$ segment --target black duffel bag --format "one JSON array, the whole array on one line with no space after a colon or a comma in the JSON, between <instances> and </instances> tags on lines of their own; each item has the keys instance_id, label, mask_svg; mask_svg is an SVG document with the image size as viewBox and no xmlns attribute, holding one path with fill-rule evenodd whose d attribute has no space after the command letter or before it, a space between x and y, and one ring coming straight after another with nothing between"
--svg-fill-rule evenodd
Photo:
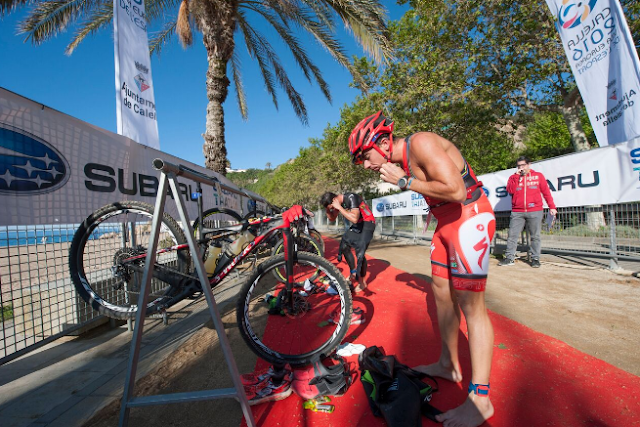
<instances>
[{"instance_id":1,"label":"black duffel bag","mask_svg":"<svg viewBox=\"0 0 640 427\"><path fill-rule=\"evenodd\" d=\"M394 355L386 355L382 347L372 346L365 349L359 357L360 379L374 415L384 417L389 427L418 427L422 426L421 414L436 422L435 416L443 412L429 404L433 395L438 389L437 381L429 375L417 371L399 362Z\"/></svg>"}]
</instances>

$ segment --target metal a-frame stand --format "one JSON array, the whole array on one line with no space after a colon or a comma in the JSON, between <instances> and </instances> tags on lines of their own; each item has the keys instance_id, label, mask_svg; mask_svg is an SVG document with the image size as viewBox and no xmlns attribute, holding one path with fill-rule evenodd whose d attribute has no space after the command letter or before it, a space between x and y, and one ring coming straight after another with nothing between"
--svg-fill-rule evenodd
<instances>
[{"instance_id":1,"label":"metal a-frame stand","mask_svg":"<svg viewBox=\"0 0 640 427\"><path fill-rule=\"evenodd\" d=\"M171 164L155 158L153 165L161 174L152 222L152 229L142 281L128 363L128 373L125 382L118 426L127 426L130 408L163 404L189 402L222 398L234 398L239 401L248 426L252 427L256 424L243 388L237 366L206 274L204 265L194 238L194 234L185 207L184 200L177 183L177 176L180 175L206 185L215 185L216 180L183 167ZM167 184L169 184L177 206L181 221L186 230L186 237L198 275L221 346L234 384L234 388L218 389L150 396L133 397L134 388L145 317L145 307L147 306L153 268L155 264L157 247L167 193Z\"/></svg>"}]
</instances>

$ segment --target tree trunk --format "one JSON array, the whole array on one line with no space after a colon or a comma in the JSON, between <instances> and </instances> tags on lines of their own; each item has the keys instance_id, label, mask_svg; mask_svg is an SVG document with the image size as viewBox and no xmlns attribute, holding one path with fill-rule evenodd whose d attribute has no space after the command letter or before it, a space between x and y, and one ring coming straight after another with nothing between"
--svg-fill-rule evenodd
<instances>
[{"instance_id":1,"label":"tree trunk","mask_svg":"<svg viewBox=\"0 0 640 427\"><path fill-rule=\"evenodd\" d=\"M207 73L206 86L208 101L206 120L206 129L203 135L204 140L203 151L205 159L205 166L209 169L226 176L227 153L225 137L224 111L222 105L226 99L230 82L226 75L226 62L209 57L209 67Z\"/></svg>"},{"instance_id":2,"label":"tree trunk","mask_svg":"<svg viewBox=\"0 0 640 427\"><path fill-rule=\"evenodd\" d=\"M236 25L237 1L221 0L194 1L194 15L198 18L199 27L203 35L203 43L207 52L208 68L206 78L206 87L208 102L204 137L203 153L205 157L205 167L226 176L227 157L223 103L227 98L230 81L227 77L227 63L232 57L235 46L233 36Z\"/></svg>"},{"instance_id":3,"label":"tree trunk","mask_svg":"<svg viewBox=\"0 0 640 427\"><path fill-rule=\"evenodd\" d=\"M592 149L582 127L580 116L579 93L577 89L575 89L565 98L565 102L562 108L562 113L571 137L571 141L575 152L580 152Z\"/></svg>"}]
</instances>

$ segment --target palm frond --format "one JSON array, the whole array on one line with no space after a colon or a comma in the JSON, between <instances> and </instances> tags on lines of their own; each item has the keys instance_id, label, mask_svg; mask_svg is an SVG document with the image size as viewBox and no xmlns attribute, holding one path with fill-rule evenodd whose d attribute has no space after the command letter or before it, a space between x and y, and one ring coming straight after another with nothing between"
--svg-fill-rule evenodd
<instances>
[{"instance_id":1,"label":"palm frond","mask_svg":"<svg viewBox=\"0 0 640 427\"><path fill-rule=\"evenodd\" d=\"M390 40L390 34L386 24L387 17L385 9L378 0L356 0L348 2L340 0L318 0L334 10L342 20L345 25L351 30L358 41L361 45L372 57L376 63L389 62L393 57L393 50Z\"/></svg>"},{"instance_id":2,"label":"palm frond","mask_svg":"<svg viewBox=\"0 0 640 427\"><path fill-rule=\"evenodd\" d=\"M32 0L0 0L0 17L3 17L5 14L10 12L17 8L28 4L32 2Z\"/></svg>"},{"instance_id":3,"label":"palm frond","mask_svg":"<svg viewBox=\"0 0 640 427\"><path fill-rule=\"evenodd\" d=\"M240 70L240 61L238 55L234 54L231 61L231 68L234 84L236 91L236 95L239 109L241 113L243 120L248 120L248 107L246 102L246 98L242 82L242 78Z\"/></svg>"},{"instance_id":4,"label":"palm frond","mask_svg":"<svg viewBox=\"0 0 640 427\"><path fill-rule=\"evenodd\" d=\"M269 51L265 51L265 47L263 42L264 38L258 33L254 29L248 22L242 12L239 12L238 17L238 27L244 38L249 55L257 61L268 93L272 96L272 100L277 110L278 106L277 96L275 90L273 74L269 68L269 61L266 59Z\"/></svg>"},{"instance_id":5,"label":"palm frond","mask_svg":"<svg viewBox=\"0 0 640 427\"><path fill-rule=\"evenodd\" d=\"M145 0L145 14L148 23L156 19L163 18L168 13L166 12L174 10L180 6L182 0Z\"/></svg>"},{"instance_id":6,"label":"palm frond","mask_svg":"<svg viewBox=\"0 0 640 427\"><path fill-rule=\"evenodd\" d=\"M313 14L318 20L320 25L327 28L332 31L336 30L335 29L335 24L332 11L327 5L319 2L314 1L310 1L305 3L313 13Z\"/></svg>"},{"instance_id":7,"label":"palm frond","mask_svg":"<svg viewBox=\"0 0 640 427\"><path fill-rule=\"evenodd\" d=\"M304 73L306 78L310 81L310 77L308 65L308 56L305 51L300 45L297 39L286 26L286 22L282 23L265 8L261 5L251 4L247 8L261 15L276 31L285 43L290 49L296 61Z\"/></svg>"},{"instance_id":8,"label":"palm frond","mask_svg":"<svg viewBox=\"0 0 640 427\"><path fill-rule=\"evenodd\" d=\"M360 87L367 87L366 83L357 68L353 67L351 62L347 56L340 42L335 38L331 29L315 21L311 14L302 11L296 17L296 23L303 28L314 37L319 44L341 65L350 71L354 79ZM316 77L323 91L328 90L328 86L323 86L318 77ZM319 70L314 69L314 75L319 76Z\"/></svg>"},{"instance_id":9,"label":"palm frond","mask_svg":"<svg viewBox=\"0 0 640 427\"><path fill-rule=\"evenodd\" d=\"M71 55L78 46L88 35L93 34L105 26L111 23L113 16L113 6L109 3L104 3L99 6L98 10L94 11L84 22L80 24L80 28L76 32L70 43L65 50L65 54Z\"/></svg>"},{"instance_id":10,"label":"palm frond","mask_svg":"<svg viewBox=\"0 0 640 427\"><path fill-rule=\"evenodd\" d=\"M298 39L294 37L291 30L285 23L281 23L268 9L257 5L253 4L246 7L261 15L277 32L290 50L294 58L303 72L308 81L311 81L311 75L316 80L323 94L331 104L332 101L329 86L322 76L320 70L311 60L309 56L299 43ZM327 36L330 39L330 34L327 30L323 32L322 25L313 21L311 17L298 9L296 13L278 14L279 17L284 17L295 22L298 26L302 20L310 27L314 27L313 31L318 32L322 32L326 42L336 52L336 57L342 53L342 60L346 67L350 63L342 52L342 47L334 40L330 40L326 41Z\"/></svg>"},{"instance_id":11,"label":"palm frond","mask_svg":"<svg viewBox=\"0 0 640 427\"><path fill-rule=\"evenodd\" d=\"M184 48L193 44L193 37L189 20L189 4L188 0L182 0L179 10L178 15L176 22L176 30L180 42Z\"/></svg>"},{"instance_id":12,"label":"palm frond","mask_svg":"<svg viewBox=\"0 0 640 427\"><path fill-rule=\"evenodd\" d=\"M293 86L278 56L269 43L254 29L255 27L246 28L249 38L245 36L245 40L251 41L251 48L247 42L247 47L250 48L250 53L254 52L264 77L266 71L271 80L267 85L269 93L271 93L275 103L277 99L273 86L273 77L268 67L273 69L278 83L284 90L288 97L296 115L304 125L308 125L308 116L306 108L302 98ZM297 46L297 41L277 22L275 28L284 31L286 37L293 45ZM308 63L303 60L300 66L308 67ZM303 52L306 58L306 55L300 47L295 53ZM242 26L245 32L246 22L243 21ZM275 23L275 20L270 21Z\"/></svg>"},{"instance_id":13,"label":"palm frond","mask_svg":"<svg viewBox=\"0 0 640 427\"><path fill-rule=\"evenodd\" d=\"M152 34L149 38L149 44L150 54L157 53L155 54L160 54L162 49L173 35L176 29L176 21L171 21L166 24L161 31Z\"/></svg>"},{"instance_id":14,"label":"palm frond","mask_svg":"<svg viewBox=\"0 0 640 427\"><path fill-rule=\"evenodd\" d=\"M311 34L321 46L327 50L341 65L346 66L349 62L342 45L333 35L331 27L315 20L318 16L313 13L310 13L304 10L300 9L297 14L293 15L291 18L296 24Z\"/></svg>"},{"instance_id":15,"label":"palm frond","mask_svg":"<svg viewBox=\"0 0 640 427\"><path fill-rule=\"evenodd\" d=\"M65 29L70 22L76 19L80 16L94 4L91 0L54 0L39 3L23 22L19 23L19 34L27 34L25 41L31 40L32 43L37 45L49 39Z\"/></svg>"},{"instance_id":16,"label":"palm frond","mask_svg":"<svg viewBox=\"0 0 640 427\"><path fill-rule=\"evenodd\" d=\"M301 121L303 125L308 126L308 116L306 108L301 96L294 88L286 72L280 63L277 57L270 56L272 66L274 66L275 74L281 87L285 90L293 107L295 114Z\"/></svg>"}]
</instances>

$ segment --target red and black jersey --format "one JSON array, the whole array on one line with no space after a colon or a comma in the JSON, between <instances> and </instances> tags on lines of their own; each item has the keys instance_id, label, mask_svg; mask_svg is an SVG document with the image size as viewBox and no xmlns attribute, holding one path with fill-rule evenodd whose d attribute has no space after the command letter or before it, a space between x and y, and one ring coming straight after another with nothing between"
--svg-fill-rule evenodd
<instances>
[{"instance_id":1,"label":"red and black jersey","mask_svg":"<svg viewBox=\"0 0 640 427\"><path fill-rule=\"evenodd\" d=\"M354 193L344 193L343 196L342 208L349 210L358 208L360 211L360 218L358 222L366 221L375 223L375 219L371 210L364 200L358 195Z\"/></svg>"},{"instance_id":2,"label":"red and black jersey","mask_svg":"<svg viewBox=\"0 0 640 427\"><path fill-rule=\"evenodd\" d=\"M540 211L544 209L542 198L546 201L549 208L556 209L556 207L546 179L542 173L530 170L528 174L524 177L517 173L514 174L509 177L506 189L508 193L512 196L512 212L531 212Z\"/></svg>"}]
</instances>

